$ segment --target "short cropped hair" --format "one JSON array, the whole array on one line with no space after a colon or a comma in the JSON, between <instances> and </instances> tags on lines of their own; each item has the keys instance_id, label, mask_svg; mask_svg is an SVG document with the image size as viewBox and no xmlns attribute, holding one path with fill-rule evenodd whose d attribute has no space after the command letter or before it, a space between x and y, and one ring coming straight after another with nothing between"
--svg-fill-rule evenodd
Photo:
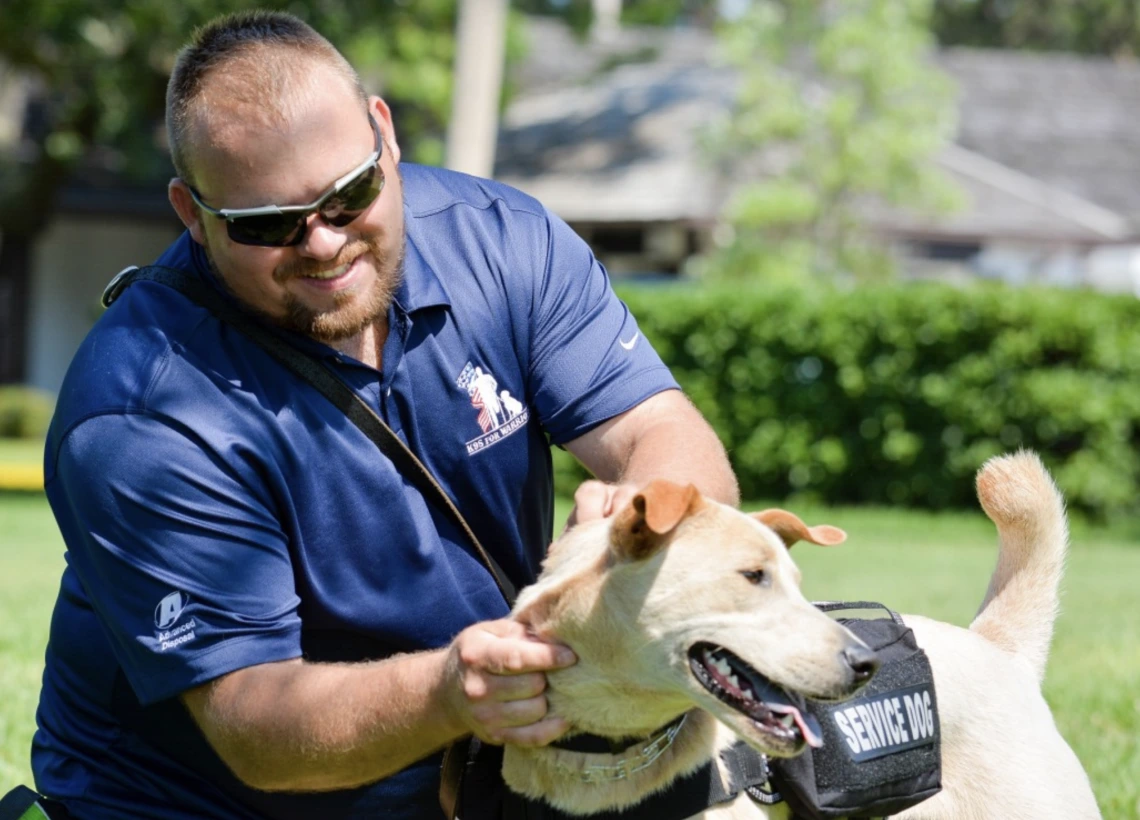
<instances>
[{"instance_id":1,"label":"short cropped hair","mask_svg":"<svg viewBox=\"0 0 1140 820\"><path fill-rule=\"evenodd\" d=\"M251 112L259 110L266 120L284 116L296 96L292 91L304 87L313 60L324 63L343 77L358 94L363 106L367 108L367 96L358 74L334 46L305 22L288 13L259 10L229 14L217 18L195 31L190 41L179 53L167 87L165 120L171 156L177 175L193 185L189 155L195 118L209 116L209 107L203 99L208 83L224 85L226 100L231 103L249 103Z\"/></svg>"}]
</instances>

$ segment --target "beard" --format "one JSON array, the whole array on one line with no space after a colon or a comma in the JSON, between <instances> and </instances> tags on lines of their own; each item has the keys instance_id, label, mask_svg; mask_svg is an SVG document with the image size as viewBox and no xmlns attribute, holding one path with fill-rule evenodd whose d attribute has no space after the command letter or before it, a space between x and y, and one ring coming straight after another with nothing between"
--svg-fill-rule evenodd
<instances>
[{"instance_id":1,"label":"beard","mask_svg":"<svg viewBox=\"0 0 1140 820\"><path fill-rule=\"evenodd\" d=\"M334 304L331 309L316 310L305 304L291 294L286 295L284 317L277 320L278 324L286 329L303 334L325 343L331 343L354 337L367 327L386 317L396 291L403 280L406 238L402 230L393 252L387 252L378 236L361 237L346 244L330 264L304 258L282 266L274 274L275 279L281 281L346 264L365 254L369 255L376 268L376 277L365 292L355 291L334 293Z\"/></svg>"},{"instance_id":2,"label":"beard","mask_svg":"<svg viewBox=\"0 0 1140 820\"><path fill-rule=\"evenodd\" d=\"M355 289L334 294L332 308L320 310L308 306L291 294L285 296L282 314L272 315L249 305L232 290L226 276L219 271L207 239L204 249L214 275L231 294L268 323L309 337L327 344L351 338L386 316L396 291L403 280L406 243L406 235L402 224L399 239L390 252L378 234L363 236L348 242L331 262L302 258L281 266L274 271L273 277L278 282L349 264L362 255L369 254L376 270L376 277L366 290Z\"/></svg>"}]
</instances>

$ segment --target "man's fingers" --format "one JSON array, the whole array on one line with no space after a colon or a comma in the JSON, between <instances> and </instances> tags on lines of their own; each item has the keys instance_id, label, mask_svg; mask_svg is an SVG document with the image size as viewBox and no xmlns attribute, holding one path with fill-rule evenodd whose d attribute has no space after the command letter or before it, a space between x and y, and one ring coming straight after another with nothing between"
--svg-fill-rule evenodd
<instances>
[{"instance_id":1,"label":"man's fingers","mask_svg":"<svg viewBox=\"0 0 1140 820\"><path fill-rule=\"evenodd\" d=\"M481 631L499 637L513 637L521 639L525 639L529 636L524 625L516 621L504 618L496 620L481 622L474 627Z\"/></svg>"},{"instance_id":2,"label":"man's fingers","mask_svg":"<svg viewBox=\"0 0 1140 820\"><path fill-rule=\"evenodd\" d=\"M609 485L597 480L588 480L579 485L574 495L574 501L576 506L581 509L600 509L604 506L610 490Z\"/></svg>"},{"instance_id":3,"label":"man's fingers","mask_svg":"<svg viewBox=\"0 0 1140 820\"><path fill-rule=\"evenodd\" d=\"M546 677L540 673L531 673L520 675L498 675L482 673L476 673L468 676L464 683L464 692L469 700L476 702L484 701L493 702L515 701L537 696L546 690Z\"/></svg>"},{"instance_id":4,"label":"man's fingers","mask_svg":"<svg viewBox=\"0 0 1140 820\"><path fill-rule=\"evenodd\" d=\"M631 484L621 484L613 487L604 514L607 517L620 511L630 504L639 491L639 487Z\"/></svg>"},{"instance_id":5,"label":"man's fingers","mask_svg":"<svg viewBox=\"0 0 1140 820\"><path fill-rule=\"evenodd\" d=\"M595 480L589 480L580 485L574 496L575 505L568 520L566 528L568 530L579 524L612 516L628 505L640 490L639 485L628 483L608 484Z\"/></svg>"},{"instance_id":6,"label":"man's fingers","mask_svg":"<svg viewBox=\"0 0 1140 820\"><path fill-rule=\"evenodd\" d=\"M609 488L605 483L595 480L588 480L579 485L574 495L574 506L568 518L564 532L583 522L603 517L605 508L609 497Z\"/></svg>"},{"instance_id":7,"label":"man's fingers","mask_svg":"<svg viewBox=\"0 0 1140 820\"><path fill-rule=\"evenodd\" d=\"M544 672L572 665L578 659L568 647L542 641L527 634L525 626L515 622L493 621L474 625L461 632L452 645L449 663L455 686L451 700L457 718L480 737L493 742L501 742L501 732L541 722L547 717L546 680ZM559 722L520 735L521 742L532 745L548 742L565 730Z\"/></svg>"},{"instance_id":8,"label":"man's fingers","mask_svg":"<svg viewBox=\"0 0 1140 820\"><path fill-rule=\"evenodd\" d=\"M500 645L494 646L487 656L482 668L487 671L497 675L517 675L563 668L573 664L576 658L570 649L563 646L538 642L504 642Z\"/></svg>"},{"instance_id":9,"label":"man's fingers","mask_svg":"<svg viewBox=\"0 0 1140 820\"><path fill-rule=\"evenodd\" d=\"M565 734L569 727L565 719L555 716L550 716L525 726L504 729L496 733L493 742L510 744L527 747L534 747L547 745Z\"/></svg>"},{"instance_id":10,"label":"man's fingers","mask_svg":"<svg viewBox=\"0 0 1140 820\"><path fill-rule=\"evenodd\" d=\"M563 645L548 643L526 636L524 626L515 623L517 630L522 632L522 637L511 636L501 637L488 630L463 643L460 649L460 657L465 665L498 675L517 675L562 668L572 665L576 660L574 653Z\"/></svg>"},{"instance_id":11,"label":"man's fingers","mask_svg":"<svg viewBox=\"0 0 1140 820\"><path fill-rule=\"evenodd\" d=\"M487 735L493 739L500 737L502 733L510 729L526 726L547 718L548 704L544 695L538 697L501 703L479 705L474 708L472 713Z\"/></svg>"}]
</instances>

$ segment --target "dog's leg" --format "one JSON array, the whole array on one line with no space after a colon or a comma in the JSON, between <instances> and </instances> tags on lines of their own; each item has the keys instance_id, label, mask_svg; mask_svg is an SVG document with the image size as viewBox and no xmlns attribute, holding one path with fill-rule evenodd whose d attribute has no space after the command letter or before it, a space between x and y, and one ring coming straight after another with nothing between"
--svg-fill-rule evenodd
<instances>
[{"instance_id":1,"label":"dog's leg","mask_svg":"<svg viewBox=\"0 0 1140 820\"><path fill-rule=\"evenodd\" d=\"M1067 544L1067 528L1062 498L1039 459L1031 453L1022 452L1015 455L991 459L980 470L976 480L979 499L983 508L998 529L1000 548L997 566L981 608L970 628L1000 647L1029 661L1039 681L1043 680L1058 603L1058 591Z\"/></svg>"}]
</instances>

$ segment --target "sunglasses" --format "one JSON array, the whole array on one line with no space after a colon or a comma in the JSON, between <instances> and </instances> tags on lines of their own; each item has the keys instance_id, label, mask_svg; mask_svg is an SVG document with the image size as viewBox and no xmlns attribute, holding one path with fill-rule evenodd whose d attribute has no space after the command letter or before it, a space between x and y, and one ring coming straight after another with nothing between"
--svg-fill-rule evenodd
<instances>
[{"instance_id":1,"label":"sunglasses","mask_svg":"<svg viewBox=\"0 0 1140 820\"><path fill-rule=\"evenodd\" d=\"M375 139L375 149L363 163L338 180L311 204L292 206L268 206L240 209L215 209L206 205L193 187L188 187L193 201L207 213L226 220L228 236L234 242L245 245L276 247L294 246L301 243L305 236L309 215L316 214L330 226L345 227L362 214L379 196L384 186L385 176L379 165L383 143L377 124L370 114L369 120Z\"/></svg>"}]
</instances>

